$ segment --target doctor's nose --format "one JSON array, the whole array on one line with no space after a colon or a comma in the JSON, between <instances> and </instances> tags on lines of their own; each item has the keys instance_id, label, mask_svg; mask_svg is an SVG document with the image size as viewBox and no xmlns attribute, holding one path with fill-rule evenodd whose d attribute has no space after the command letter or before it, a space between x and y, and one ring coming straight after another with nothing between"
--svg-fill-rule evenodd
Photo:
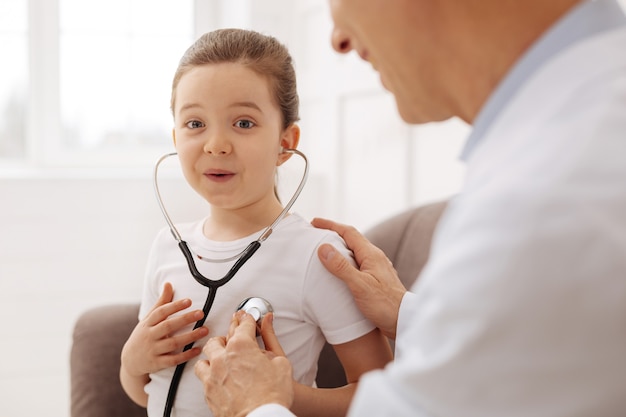
<instances>
[{"instance_id":1,"label":"doctor's nose","mask_svg":"<svg viewBox=\"0 0 626 417\"><path fill-rule=\"evenodd\" d=\"M203 149L205 153L213 155L225 155L230 153L232 149L230 142L223 134L217 132L209 135L206 139L204 143Z\"/></svg>"},{"instance_id":2,"label":"doctor's nose","mask_svg":"<svg viewBox=\"0 0 626 417\"><path fill-rule=\"evenodd\" d=\"M345 54L349 52L353 49L354 45L353 46L349 37L349 36L336 27L334 27L331 36L331 43L334 49L339 53Z\"/></svg>"}]
</instances>

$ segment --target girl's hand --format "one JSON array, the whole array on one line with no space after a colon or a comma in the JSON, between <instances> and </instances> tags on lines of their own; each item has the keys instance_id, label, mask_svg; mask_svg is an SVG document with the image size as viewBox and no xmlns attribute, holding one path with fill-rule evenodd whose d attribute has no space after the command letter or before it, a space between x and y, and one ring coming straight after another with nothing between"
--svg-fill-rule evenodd
<instances>
[{"instance_id":1,"label":"girl's hand","mask_svg":"<svg viewBox=\"0 0 626 417\"><path fill-rule=\"evenodd\" d=\"M191 300L187 299L173 301L173 289L170 283L166 283L162 293L157 302L145 318L138 323L123 348L121 358L123 368L130 376L139 377L185 362L201 354L201 348L194 347L184 352L181 350L188 344L194 342L208 335L209 331L204 327L178 334L180 330L200 320L203 316L203 311L196 310L174 317L170 317L174 314L183 311L191 306Z\"/></svg>"}]
</instances>

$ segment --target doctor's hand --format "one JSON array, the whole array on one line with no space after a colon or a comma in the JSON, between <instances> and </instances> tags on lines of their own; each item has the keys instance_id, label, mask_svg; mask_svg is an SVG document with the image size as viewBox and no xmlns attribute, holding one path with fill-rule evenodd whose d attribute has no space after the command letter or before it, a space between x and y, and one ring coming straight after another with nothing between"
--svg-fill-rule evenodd
<instances>
[{"instance_id":1,"label":"doctor's hand","mask_svg":"<svg viewBox=\"0 0 626 417\"><path fill-rule=\"evenodd\" d=\"M291 365L283 353L271 329L271 317L265 317L261 332L268 351L261 350L256 339L256 322L252 316L243 312L238 312L233 316L228 337L213 337L208 341L203 350L208 360L199 360L195 366L195 373L204 385L205 399L215 417L227 417L244 416L262 405L273 403L289 408L294 397Z\"/></svg>"},{"instance_id":2,"label":"doctor's hand","mask_svg":"<svg viewBox=\"0 0 626 417\"><path fill-rule=\"evenodd\" d=\"M375 246L353 227L341 224L326 219L314 218L311 223L318 228L332 230L340 235L354 254L357 269L330 244L323 244L318 249L318 256L327 270L347 284L361 312L389 338L395 339L397 323L400 305L403 297L407 292L391 262L380 249Z\"/></svg>"}]
</instances>

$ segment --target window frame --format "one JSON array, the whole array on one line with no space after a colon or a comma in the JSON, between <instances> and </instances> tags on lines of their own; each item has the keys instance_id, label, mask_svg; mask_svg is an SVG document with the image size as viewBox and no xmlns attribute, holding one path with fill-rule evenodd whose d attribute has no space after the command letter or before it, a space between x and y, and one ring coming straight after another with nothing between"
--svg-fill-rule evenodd
<instances>
[{"instance_id":1,"label":"window frame","mask_svg":"<svg viewBox=\"0 0 626 417\"><path fill-rule=\"evenodd\" d=\"M61 117L60 29L60 0L25 0L27 9L27 68L28 66L24 135L25 153L23 157L0 157L0 177L8 177L39 176L47 171L60 172L85 172L99 170L104 172L120 168L125 172L146 171L145 167L151 165L159 155L173 149L166 144L159 146L135 146L128 148L92 151L77 149L69 149L63 145ZM193 0L193 32L194 37L217 27L221 1Z\"/></svg>"}]
</instances>

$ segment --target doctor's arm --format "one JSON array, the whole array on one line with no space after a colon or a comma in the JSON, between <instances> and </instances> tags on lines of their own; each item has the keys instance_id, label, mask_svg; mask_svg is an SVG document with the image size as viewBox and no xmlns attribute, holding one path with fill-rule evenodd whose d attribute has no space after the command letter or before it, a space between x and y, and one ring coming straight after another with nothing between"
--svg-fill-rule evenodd
<instances>
[{"instance_id":1,"label":"doctor's arm","mask_svg":"<svg viewBox=\"0 0 626 417\"><path fill-rule=\"evenodd\" d=\"M325 243L318 248L318 257L327 270L346 283L363 315L378 327L385 336L395 340L399 311L402 300L407 292L391 262L380 249L375 246L353 227L334 222L326 219L316 218L311 222L317 228L332 230L340 235L354 255L357 266L356 268L331 245Z\"/></svg>"}]
</instances>

